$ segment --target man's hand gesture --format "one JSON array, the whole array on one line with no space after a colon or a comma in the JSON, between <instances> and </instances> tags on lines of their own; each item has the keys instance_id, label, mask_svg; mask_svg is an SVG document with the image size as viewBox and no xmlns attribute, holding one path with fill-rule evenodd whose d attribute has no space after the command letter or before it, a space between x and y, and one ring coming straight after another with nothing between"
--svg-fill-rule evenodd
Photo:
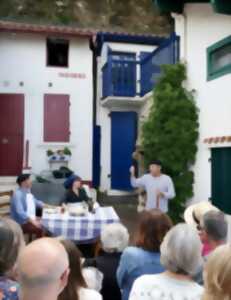
<instances>
[{"instance_id":1,"label":"man's hand gesture","mask_svg":"<svg viewBox=\"0 0 231 300\"><path fill-rule=\"evenodd\" d=\"M130 168L130 173L133 178L135 175L135 168L136 167L132 166Z\"/></svg>"}]
</instances>

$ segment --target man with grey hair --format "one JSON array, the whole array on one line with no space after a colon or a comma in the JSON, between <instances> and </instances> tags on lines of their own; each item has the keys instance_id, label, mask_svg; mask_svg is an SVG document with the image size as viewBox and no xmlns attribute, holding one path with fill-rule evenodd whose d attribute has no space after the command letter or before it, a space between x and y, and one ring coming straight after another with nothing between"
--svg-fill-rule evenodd
<instances>
[{"instance_id":1,"label":"man with grey hair","mask_svg":"<svg viewBox=\"0 0 231 300\"><path fill-rule=\"evenodd\" d=\"M225 244L227 240L228 228L228 223L227 221L224 213L218 210L211 210L209 211L203 215L202 219L198 227L199 233L200 238L202 243L206 245L209 250L205 256L204 257L204 261L206 262L211 252L215 250L218 246ZM203 271L204 267L202 266L198 273L194 276L194 280L198 283L202 285L203 285Z\"/></svg>"},{"instance_id":2,"label":"man with grey hair","mask_svg":"<svg viewBox=\"0 0 231 300\"><path fill-rule=\"evenodd\" d=\"M217 247L221 245L226 243L227 239L228 228L228 224L224 213L220 211L213 211L211 210L204 215L200 225L199 232L200 237L202 242L208 244L211 251L215 250Z\"/></svg>"},{"instance_id":3,"label":"man with grey hair","mask_svg":"<svg viewBox=\"0 0 231 300\"><path fill-rule=\"evenodd\" d=\"M43 238L35 241L28 245L20 254L18 263L19 275L19 281L21 285L21 300L56 300L67 284L69 272L69 263L67 254L61 243L57 240L49 238Z\"/></svg>"}]
</instances>

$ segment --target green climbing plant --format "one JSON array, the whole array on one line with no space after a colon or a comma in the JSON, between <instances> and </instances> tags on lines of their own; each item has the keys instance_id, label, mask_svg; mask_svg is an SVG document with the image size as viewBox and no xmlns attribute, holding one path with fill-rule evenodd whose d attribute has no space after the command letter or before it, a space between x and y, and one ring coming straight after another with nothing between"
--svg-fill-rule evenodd
<instances>
[{"instance_id":1,"label":"green climbing plant","mask_svg":"<svg viewBox=\"0 0 231 300\"><path fill-rule=\"evenodd\" d=\"M183 84L186 79L186 65L179 63L174 65L166 65L162 66L162 74L154 89L152 106L148 117L142 127L142 142L145 158L145 164L148 165L150 161L157 158L161 160L163 164L163 169L165 173L171 176L174 182L176 191L176 196L174 200L170 201L170 205L169 214L175 222L180 221L184 210L186 201L193 196L193 189L194 175L192 169L192 165L194 164L197 150L197 144L199 124L198 119L198 111L194 99L193 92L186 90Z\"/></svg>"}]
</instances>

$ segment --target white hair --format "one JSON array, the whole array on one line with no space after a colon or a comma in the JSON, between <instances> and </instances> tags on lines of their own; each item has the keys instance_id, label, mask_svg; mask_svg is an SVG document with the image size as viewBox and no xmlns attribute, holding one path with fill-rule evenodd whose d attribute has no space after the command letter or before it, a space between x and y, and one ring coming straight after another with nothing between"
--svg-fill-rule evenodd
<instances>
[{"instance_id":1,"label":"white hair","mask_svg":"<svg viewBox=\"0 0 231 300\"><path fill-rule=\"evenodd\" d=\"M104 227L101 233L101 240L102 246L104 251L109 252L122 252L128 245L129 239L129 235L128 231L125 226L119 223L112 223L114 224L109 224Z\"/></svg>"},{"instance_id":2,"label":"white hair","mask_svg":"<svg viewBox=\"0 0 231 300\"><path fill-rule=\"evenodd\" d=\"M168 270L175 273L183 274L192 276L196 274L200 269L202 265L202 258L201 253L202 245L197 232L192 226L182 223L173 227L166 235L162 243L160 248L161 256L161 262L164 267Z\"/></svg>"}]
</instances>

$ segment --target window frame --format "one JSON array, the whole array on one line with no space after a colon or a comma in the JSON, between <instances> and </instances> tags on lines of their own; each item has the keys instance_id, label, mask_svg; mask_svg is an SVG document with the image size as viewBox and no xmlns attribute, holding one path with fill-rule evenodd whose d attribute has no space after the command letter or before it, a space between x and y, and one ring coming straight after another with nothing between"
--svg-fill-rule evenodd
<instances>
[{"instance_id":1,"label":"window frame","mask_svg":"<svg viewBox=\"0 0 231 300\"><path fill-rule=\"evenodd\" d=\"M216 71L213 71L212 68L212 55L215 51L224 46L231 44L231 35L215 43L207 48L207 81L209 81L220 77L227 74L231 73L231 63L225 66L220 68Z\"/></svg>"},{"instance_id":2,"label":"window frame","mask_svg":"<svg viewBox=\"0 0 231 300\"><path fill-rule=\"evenodd\" d=\"M56 37L48 36L46 39L46 67L53 68L62 68L66 69L69 68L70 49L70 40L68 39ZM53 39L67 41L68 45L67 43L67 65L65 66L60 66L50 65L48 59L49 55L48 54L48 41L50 40Z\"/></svg>"}]
</instances>

